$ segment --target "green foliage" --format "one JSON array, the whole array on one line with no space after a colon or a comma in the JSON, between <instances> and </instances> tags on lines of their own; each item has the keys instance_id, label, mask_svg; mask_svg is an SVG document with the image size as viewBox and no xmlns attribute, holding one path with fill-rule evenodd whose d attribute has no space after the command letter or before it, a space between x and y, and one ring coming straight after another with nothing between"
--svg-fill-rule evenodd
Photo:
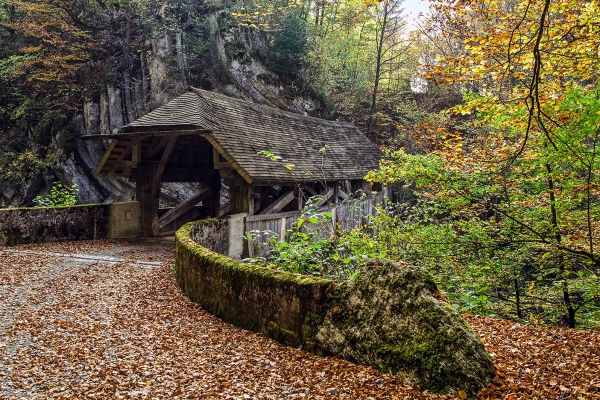
<instances>
[{"instance_id":1,"label":"green foliage","mask_svg":"<svg viewBox=\"0 0 600 400\"><path fill-rule=\"evenodd\" d=\"M296 77L301 69L306 66L306 59L309 49L308 34L305 21L294 14L290 13L286 17L281 25L281 30L276 33L272 44L269 48L266 55L266 65L269 70L276 73L284 78L292 79Z\"/></svg>"},{"instance_id":2,"label":"green foliage","mask_svg":"<svg viewBox=\"0 0 600 400\"><path fill-rule=\"evenodd\" d=\"M505 127L503 118L494 118L479 135L456 134L439 138L443 144L439 150L426 155L409 155L402 151L391 153L380 169L369 174L369 179L387 184L401 182L412 187L418 196L414 205L406 204L391 224L381 219L380 232L386 231L392 240L387 246L389 257L395 257L433 272L451 300L462 310L516 317L536 322L573 324L575 314L579 315L578 324L593 327L600 323L600 256L598 250L600 207L595 172L600 170L599 149L600 106L598 88L572 88L565 94L556 109L558 113L571 113L569 123L553 131L554 144L550 143L546 134L533 131L529 133L528 141L518 157L507 157L515 148L515 139L522 139L522 126ZM516 113L526 116L522 109L514 109ZM488 121L488 116L481 111L480 117Z\"/></svg>"},{"instance_id":3,"label":"green foliage","mask_svg":"<svg viewBox=\"0 0 600 400\"><path fill-rule=\"evenodd\" d=\"M43 197L38 195L33 201L40 207L72 206L77 204L78 187L76 183L68 187L59 182L54 182L51 189L50 193Z\"/></svg>"},{"instance_id":4,"label":"green foliage","mask_svg":"<svg viewBox=\"0 0 600 400\"><path fill-rule=\"evenodd\" d=\"M369 257L357 245L361 240L360 228L356 230L355 235L340 236L332 222L333 212L317 210L316 202L321 198L315 197L308 201L300 216L293 226L284 233L285 241L279 241L278 235L269 231L260 231L246 232L246 239L254 245L256 257L245 261L265 266L295 273L322 277L338 280L345 280L357 274L361 265Z\"/></svg>"},{"instance_id":5,"label":"green foliage","mask_svg":"<svg viewBox=\"0 0 600 400\"><path fill-rule=\"evenodd\" d=\"M37 175L44 173L52 167L51 156L47 159L42 159L39 154L34 153L28 150L22 152L18 152L8 147L3 149L0 158L0 175L2 179L7 181L14 185L19 186L23 185Z\"/></svg>"}]
</instances>

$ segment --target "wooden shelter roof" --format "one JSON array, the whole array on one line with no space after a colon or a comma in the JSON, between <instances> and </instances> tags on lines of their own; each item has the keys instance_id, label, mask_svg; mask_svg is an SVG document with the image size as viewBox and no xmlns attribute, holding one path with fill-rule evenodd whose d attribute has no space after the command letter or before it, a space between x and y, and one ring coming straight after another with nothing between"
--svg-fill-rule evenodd
<instances>
[{"instance_id":1,"label":"wooden shelter roof","mask_svg":"<svg viewBox=\"0 0 600 400\"><path fill-rule=\"evenodd\" d=\"M367 172L377 167L382 155L378 147L373 144L352 124L325 120L301 115L190 87L186 92L165 105L124 126L113 138L124 141L129 141L136 137L151 135L169 136L199 134L208 140L227 162L250 183L304 182L328 180L362 179ZM111 170L110 161L118 158L107 154L97 171ZM280 157L281 161L272 161L257 152L268 151ZM286 168L286 164L292 164L291 170Z\"/></svg>"}]
</instances>

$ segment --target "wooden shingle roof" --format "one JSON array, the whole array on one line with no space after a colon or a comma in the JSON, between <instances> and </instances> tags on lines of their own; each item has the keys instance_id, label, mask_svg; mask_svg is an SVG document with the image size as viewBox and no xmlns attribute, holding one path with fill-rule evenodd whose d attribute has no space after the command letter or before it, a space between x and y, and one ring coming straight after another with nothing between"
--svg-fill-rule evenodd
<instances>
[{"instance_id":1,"label":"wooden shingle roof","mask_svg":"<svg viewBox=\"0 0 600 400\"><path fill-rule=\"evenodd\" d=\"M373 144L352 124L325 120L301 115L190 87L186 92L164 105L120 129L119 134L133 134L151 131L200 131L235 169L250 182L303 182L329 180L362 179L368 171L376 168L382 155L378 147ZM273 161L256 153L268 151L277 156L281 157L281 161ZM291 169L286 168L287 163L292 165Z\"/></svg>"}]
</instances>

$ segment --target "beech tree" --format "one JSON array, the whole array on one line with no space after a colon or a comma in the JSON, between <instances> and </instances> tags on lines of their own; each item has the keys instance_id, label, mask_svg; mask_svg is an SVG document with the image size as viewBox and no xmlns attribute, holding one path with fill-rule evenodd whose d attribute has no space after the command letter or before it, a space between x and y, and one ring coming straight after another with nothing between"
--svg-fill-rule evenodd
<instances>
[{"instance_id":1,"label":"beech tree","mask_svg":"<svg viewBox=\"0 0 600 400\"><path fill-rule=\"evenodd\" d=\"M600 188L598 180L599 163L600 105L598 74L600 39L599 1L580 2L569 0L521 0L508 2L493 0L484 2L464 1L443 1L435 3L438 18L445 18L446 34L463 41L463 51L447 55L430 68L429 78L440 84L458 85L464 89L464 103L453 108L453 112L472 117L472 121L465 129L450 131L442 129L432 132L430 139L436 142L436 149L427 156L411 156L399 151L371 178L388 183L402 181L414 184L419 194L422 215L438 230L419 229L421 248L434 246L439 257L457 261L452 265L464 278L462 295L485 301L491 296L514 305L519 317L528 312L574 327L577 313L588 315L597 314L600 291Z\"/></svg>"}]
</instances>

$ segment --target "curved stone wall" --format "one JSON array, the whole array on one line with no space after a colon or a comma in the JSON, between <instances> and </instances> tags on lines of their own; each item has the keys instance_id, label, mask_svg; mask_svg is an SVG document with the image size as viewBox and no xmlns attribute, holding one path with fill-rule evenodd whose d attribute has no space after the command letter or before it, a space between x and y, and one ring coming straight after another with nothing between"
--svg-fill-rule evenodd
<instances>
[{"instance_id":1,"label":"curved stone wall","mask_svg":"<svg viewBox=\"0 0 600 400\"><path fill-rule=\"evenodd\" d=\"M290 346L303 348L314 353L323 353L315 340L318 323L321 322L334 285L333 281L288 273L255 266L238 261L202 246L207 245L221 252L227 251L222 244L228 242L227 232L228 218L190 222L176 233L176 275L178 284L190 299L202 305L205 309L227 322L262 334Z\"/></svg>"},{"instance_id":2,"label":"curved stone wall","mask_svg":"<svg viewBox=\"0 0 600 400\"><path fill-rule=\"evenodd\" d=\"M472 397L489 382L494 372L494 365L482 342L451 305L440 299L435 282L424 272L414 267L387 260L374 260L368 263L354 279L336 284L332 281L298 275L246 264L210 250L205 245L229 255L231 242L238 238L228 236L236 220L232 217L191 222L176 233L176 268L177 282L189 298L226 322L260 333L290 346L303 348L317 354L331 354L374 367L384 372L400 375L410 384L420 388L442 393L458 394L462 391Z\"/></svg>"}]
</instances>

